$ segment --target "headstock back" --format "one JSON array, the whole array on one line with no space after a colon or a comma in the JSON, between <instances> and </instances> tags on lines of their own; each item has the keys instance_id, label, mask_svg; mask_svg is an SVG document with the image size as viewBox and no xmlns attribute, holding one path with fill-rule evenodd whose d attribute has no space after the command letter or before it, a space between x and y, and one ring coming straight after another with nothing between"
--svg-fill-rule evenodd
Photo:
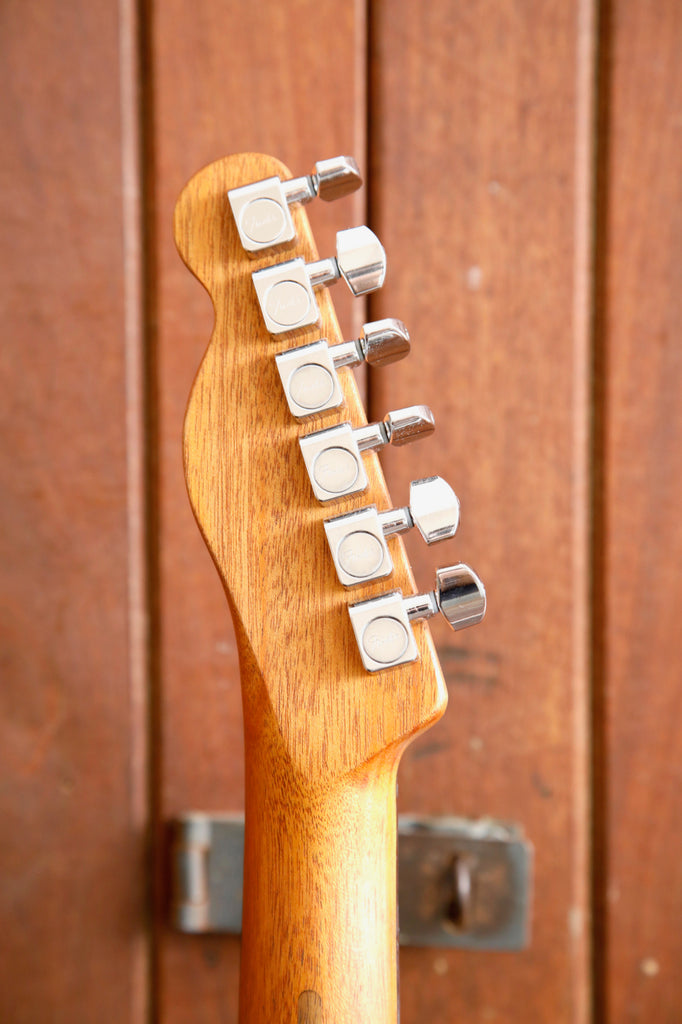
<instances>
[{"instance_id":1,"label":"headstock back","mask_svg":"<svg viewBox=\"0 0 682 1024\"><path fill-rule=\"evenodd\" d=\"M322 325L298 331L293 338L272 338L265 328L251 277L253 271L298 255L308 262L319 259L306 214L299 205L292 210L298 242L284 255L267 252L255 260L242 249L227 194L230 189L270 176L291 177L286 168L271 157L249 154L222 159L196 174L181 193L175 212L175 238L183 260L208 291L215 309L215 328L191 392L184 427L184 461L188 489L194 513L224 584L236 626L242 664L246 729L258 729L261 716L267 716L294 767L311 781L331 780L382 754L397 756L407 739L434 721L445 710L446 692L427 624L413 625L420 660L369 675L362 664L348 613L349 604L397 587L411 595L416 589L400 538L392 541L394 572L388 584L367 584L350 595L337 580L322 521L370 503L386 509L392 505L376 455L368 452L363 459L370 485L364 493L339 500L330 508L315 501L299 447L300 434L348 419L355 427L368 423L350 370L340 369L346 406L305 427L291 417L276 368L275 354L325 336L332 344L343 341L327 288L317 293Z\"/></svg>"}]
</instances>

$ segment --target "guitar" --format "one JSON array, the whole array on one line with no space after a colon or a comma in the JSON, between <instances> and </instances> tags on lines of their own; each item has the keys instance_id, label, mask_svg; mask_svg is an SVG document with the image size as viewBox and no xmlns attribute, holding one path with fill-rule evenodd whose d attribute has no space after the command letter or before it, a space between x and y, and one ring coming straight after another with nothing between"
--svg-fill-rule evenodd
<instances>
[{"instance_id":1,"label":"guitar","mask_svg":"<svg viewBox=\"0 0 682 1024\"><path fill-rule=\"evenodd\" d=\"M416 482L407 507L393 508L376 452L386 443L405 443L431 433L434 419L419 405L368 425L350 366L364 359L380 366L406 354L410 339L399 320L368 324L360 339L343 340L326 284L342 277L356 295L380 286L386 265L382 247L367 227L339 233L336 256L319 260L303 204L318 194L328 199L358 186L357 169L349 158L319 163L312 175L297 180L272 157L245 154L218 161L196 174L181 193L175 212L175 240L184 262L209 292L215 311L214 330L191 392L184 427L184 466L193 511L224 585L237 636L242 686L246 764L245 863L239 1024L395 1024L397 1017L396 904L396 770L404 747L440 717L447 703L444 682L425 617L441 610L456 629L480 620L486 608L482 583L466 565L440 570L435 591L418 596L399 532L415 525L428 542L453 535L459 506L447 484L435 477Z\"/></svg>"}]
</instances>

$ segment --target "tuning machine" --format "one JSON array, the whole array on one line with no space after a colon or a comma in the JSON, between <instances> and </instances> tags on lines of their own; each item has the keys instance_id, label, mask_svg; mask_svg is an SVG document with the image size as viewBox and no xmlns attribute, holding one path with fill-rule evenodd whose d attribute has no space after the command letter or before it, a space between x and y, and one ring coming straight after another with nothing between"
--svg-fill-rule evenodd
<instances>
[{"instance_id":1,"label":"tuning machine","mask_svg":"<svg viewBox=\"0 0 682 1024\"><path fill-rule=\"evenodd\" d=\"M385 251L376 235L365 225L337 232L336 238L336 256L306 264L300 257L253 272L252 277L267 329L272 334L280 334L318 323L321 316L313 288L332 283L341 278L346 282L353 295L357 296L369 293L381 287L384 281L386 269Z\"/></svg>"},{"instance_id":2,"label":"tuning machine","mask_svg":"<svg viewBox=\"0 0 682 1024\"><path fill-rule=\"evenodd\" d=\"M368 482L360 453L367 450L378 450L389 444L400 446L430 435L436 428L431 410L425 406L412 406L389 413L384 420L355 428L347 422L309 434L298 439L314 493L318 501L325 502L365 490Z\"/></svg>"},{"instance_id":3,"label":"tuning machine","mask_svg":"<svg viewBox=\"0 0 682 1024\"><path fill-rule=\"evenodd\" d=\"M365 324L359 338L332 345L324 338L310 344L287 350L276 355L277 366L290 410L295 417L304 418L340 406L343 401L343 394L336 370L344 366L355 366L364 361L373 366L384 366L403 358L410 352L410 341L406 327L400 320L390 318Z\"/></svg>"},{"instance_id":4,"label":"tuning machine","mask_svg":"<svg viewBox=\"0 0 682 1024\"><path fill-rule=\"evenodd\" d=\"M386 540L388 536L416 527L427 544L431 544L454 537L459 523L459 500L450 486L441 477L436 476L411 482L408 506L379 512L373 505L324 521L324 526L337 574L341 583L347 587L387 576L393 571L393 564Z\"/></svg>"},{"instance_id":5,"label":"tuning machine","mask_svg":"<svg viewBox=\"0 0 682 1024\"><path fill-rule=\"evenodd\" d=\"M317 162L310 175L284 181L276 176L261 180L229 191L228 196L243 248L250 253L257 253L267 248L285 245L294 241L296 234L289 207L295 204L306 204L316 197L326 201L336 200L358 189L362 184L362 179L355 160L347 155Z\"/></svg>"},{"instance_id":6,"label":"tuning machine","mask_svg":"<svg viewBox=\"0 0 682 1024\"><path fill-rule=\"evenodd\" d=\"M364 666L372 672L415 661L418 657L418 651L411 623L435 615L440 611L453 629L458 630L480 622L485 615L486 605L485 589L479 577L466 565L460 564L436 570L436 588L431 592L405 597L399 589L376 598L350 605L348 610Z\"/></svg>"}]
</instances>

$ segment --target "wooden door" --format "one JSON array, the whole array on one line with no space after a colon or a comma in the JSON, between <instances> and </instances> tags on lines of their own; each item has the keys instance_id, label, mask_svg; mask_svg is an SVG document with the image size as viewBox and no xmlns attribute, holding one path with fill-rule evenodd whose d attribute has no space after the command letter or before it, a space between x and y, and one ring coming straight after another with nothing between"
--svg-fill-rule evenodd
<instances>
[{"instance_id":1,"label":"wooden door","mask_svg":"<svg viewBox=\"0 0 682 1024\"><path fill-rule=\"evenodd\" d=\"M0 1018L18 1024L236 1022L239 942L225 937L180 936L168 927L167 825L182 810L240 810L243 781L241 718L234 640L219 581L194 523L184 491L179 437L187 394L211 330L210 302L179 261L172 242L171 211L181 186L198 167L231 151L271 151L301 174L317 159L348 151L366 171L367 188L340 203L310 209L320 249L331 249L336 228L368 220L386 244L388 284L366 303L337 302L349 334L368 318L401 316L414 338L411 359L365 381L371 414L420 400L433 406L439 430L428 446L429 471L450 478L463 502L458 546L487 581L489 618L471 635L436 632L450 692L448 715L403 759L399 808L415 813L489 815L520 822L537 848L533 937L529 950L512 954L402 950L402 1021L674 1024L681 1018L679 913L682 903L679 755L682 727L678 689L682 659L676 620L682 599L680 276L680 161L682 10L673 0L551 3L358 2L176 2L8 0L2 13L4 379L2 473L2 838ZM396 501L422 469L422 453L408 449L381 457ZM409 546L419 583L429 585L435 554Z\"/></svg>"}]
</instances>

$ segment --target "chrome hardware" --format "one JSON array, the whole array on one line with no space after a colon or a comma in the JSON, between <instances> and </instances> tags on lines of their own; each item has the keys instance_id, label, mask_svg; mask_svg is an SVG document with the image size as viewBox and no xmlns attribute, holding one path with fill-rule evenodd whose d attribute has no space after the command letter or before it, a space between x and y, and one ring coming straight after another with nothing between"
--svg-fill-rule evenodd
<instances>
[{"instance_id":1,"label":"chrome hardware","mask_svg":"<svg viewBox=\"0 0 682 1024\"><path fill-rule=\"evenodd\" d=\"M326 520L324 526L339 580L344 586L349 587L371 580L389 576L393 569L393 564L385 538L390 535L405 532L416 525L426 543L431 544L454 536L459 522L459 502L454 492L442 478L437 476L411 482L409 506L379 512L374 505Z\"/></svg>"},{"instance_id":2,"label":"chrome hardware","mask_svg":"<svg viewBox=\"0 0 682 1024\"><path fill-rule=\"evenodd\" d=\"M513 950L525 948L529 938L532 895L533 851L520 826L487 818L474 820L451 817L425 818L403 815L398 817L398 897L400 926L399 939L401 945L482 950ZM244 855L244 815L210 814L192 811L173 821L171 855L172 923L176 929L189 934L241 932Z\"/></svg>"},{"instance_id":3,"label":"chrome hardware","mask_svg":"<svg viewBox=\"0 0 682 1024\"><path fill-rule=\"evenodd\" d=\"M290 410L295 417L302 418L338 407L343 401L343 394L336 370L344 366L355 366L365 360L371 365L383 366L403 358L410 350L409 336L404 324L394 318L365 324L360 338L330 346L326 339L281 352L276 355L277 366Z\"/></svg>"},{"instance_id":4,"label":"chrome hardware","mask_svg":"<svg viewBox=\"0 0 682 1024\"><path fill-rule=\"evenodd\" d=\"M266 325L271 334L279 334L318 323L320 315L313 289L343 278L354 295L358 296L376 290L383 284L386 270L386 259L383 247L374 233L366 225L338 232L336 238L337 256L306 264L300 257L256 271L251 274Z\"/></svg>"},{"instance_id":5,"label":"chrome hardware","mask_svg":"<svg viewBox=\"0 0 682 1024\"><path fill-rule=\"evenodd\" d=\"M389 413L384 420L361 427L354 428L347 422L306 435L299 440L301 449L314 493L319 501L324 502L365 490L368 482L361 456L362 451L379 449L388 444L399 446L429 435L435 428L433 415L427 406L414 406Z\"/></svg>"},{"instance_id":6,"label":"chrome hardware","mask_svg":"<svg viewBox=\"0 0 682 1024\"><path fill-rule=\"evenodd\" d=\"M399 589L376 598L350 605L349 613L364 666L369 671L375 671L417 660L418 653L411 622L430 617L440 611L453 629L458 630L477 623L484 617L486 606L485 588L478 577L467 565L460 564L436 570L436 590L427 593L404 597Z\"/></svg>"},{"instance_id":7,"label":"chrome hardware","mask_svg":"<svg viewBox=\"0 0 682 1024\"><path fill-rule=\"evenodd\" d=\"M317 162L310 175L284 181L275 176L228 191L228 196L243 247L252 254L270 247L284 245L295 240L296 234L289 207L295 203L306 204L317 196L326 201L338 199L358 189L363 183L355 160L347 155Z\"/></svg>"}]
</instances>

